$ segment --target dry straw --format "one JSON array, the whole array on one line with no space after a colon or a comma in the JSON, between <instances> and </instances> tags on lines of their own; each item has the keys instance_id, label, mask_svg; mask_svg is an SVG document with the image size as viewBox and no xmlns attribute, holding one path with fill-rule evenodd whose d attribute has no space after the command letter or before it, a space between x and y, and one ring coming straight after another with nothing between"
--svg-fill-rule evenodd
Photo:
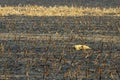
<instances>
[{"instance_id":1,"label":"dry straw","mask_svg":"<svg viewBox=\"0 0 120 80\"><path fill-rule=\"evenodd\" d=\"M87 8L83 7L78 7L70 6L72 7L64 6L59 6L49 7L39 6L35 5L35 6L30 5L26 5L24 6L14 6L16 7L10 6L0 7L0 16L16 15L32 16L83 16L87 15L92 16L112 16L110 15L115 16L120 16L120 10L119 6L118 8L101 8L95 7L97 8L93 8L85 7Z\"/></svg>"}]
</instances>

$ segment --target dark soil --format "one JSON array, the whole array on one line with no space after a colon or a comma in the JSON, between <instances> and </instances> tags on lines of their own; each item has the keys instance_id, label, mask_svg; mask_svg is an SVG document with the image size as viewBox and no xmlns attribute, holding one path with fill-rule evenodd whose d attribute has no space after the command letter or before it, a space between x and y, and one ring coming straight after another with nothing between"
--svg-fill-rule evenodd
<instances>
[{"instance_id":1,"label":"dark soil","mask_svg":"<svg viewBox=\"0 0 120 80\"><path fill-rule=\"evenodd\" d=\"M119 80L120 78L120 70L119 72L120 66L120 40L120 27L120 17L113 17L107 16L99 17L95 16L73 17L39 17L13 16L10 16L6 17L1 17L0 20L0 43L4 48L4 50L1 49L0 60L0 79L6 79L4 78L11 80L65 80L63 79L72 80ZM89 46L93 49L89 50L84 50L76 51L72 46L76 44L84 44ZM21 38L20 34L24 36L26 38ZM32 34L33 38L27 39L27 38L31 36ZM46 35L45 39L41 38L41 35L45 37ZM20 37L16 38L15 39L15 35ZM6 34L9 35L5 39ZM46 38L46 37L50 37L52 34L51 38ZM63 38L59 39L61 38L59 37L65 37ZM29 36L27 35L25 34L29 34ZM64 75L66 74L67 76Z\"/></svg>"},{"instance_id":2,"label":"dark soil","mask_svg":"<svg viewBox=\"0 0 120 80\"><path fill-rule=\"evenodd\" d=\"M65 5L69 6L73 6L80 7L80 6L87 7L101 7L99 8L107 7L105 8L113 7L111 8L115 7L113 8L118 7L120 7L120 0L0 0L0 5L3 6L7 5L10 6L16 6L20 5L18 6L27 5L33 5L44 6L48 6L46 7L51 6L65 6Z\"/></svg>"}]
</instances>

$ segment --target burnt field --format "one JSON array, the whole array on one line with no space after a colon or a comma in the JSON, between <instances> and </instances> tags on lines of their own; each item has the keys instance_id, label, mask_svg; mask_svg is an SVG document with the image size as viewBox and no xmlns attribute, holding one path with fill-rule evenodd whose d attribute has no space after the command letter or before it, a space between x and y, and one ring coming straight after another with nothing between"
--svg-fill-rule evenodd
<instances>
[{"instance_id":1,"label":"burnt field","mask_svg":"<svg viewBox=\"0 0 120 80\"><path fill-rule=\"evenodd\" d=\"M120 7L120 0L33 0L35 1L31 0L16 0L18 1L14 0L11 1L7 0L0 0L0 5L3 6L7 5L10 6L26 5L35 5L48 6L46 7L53 6L66 6L64 5L69 6L74 6L81 7L79 6L88 7L97 7L104 8L107 7L105 8L113 7L111 8L115 7L113 8L118 7Z\"/></svg>"},{"instance_id":2,"label":"burnt field","mask_svg":"<svg viewBox=\"0 0 120 80\"><path fill-rule=\"evenodd\" d=\"M67 17L63 16L59 17L44 17L14 16L7 16L5 17L0 17L0 79L3 80L58 80L119 80L120 78L120 44L120 17L110 16L91 16L71 17ZM93 49L89 50L82 50L76 51L72 46L76 44L82 44L90 46Z\"/></svg>"}]
</instances>

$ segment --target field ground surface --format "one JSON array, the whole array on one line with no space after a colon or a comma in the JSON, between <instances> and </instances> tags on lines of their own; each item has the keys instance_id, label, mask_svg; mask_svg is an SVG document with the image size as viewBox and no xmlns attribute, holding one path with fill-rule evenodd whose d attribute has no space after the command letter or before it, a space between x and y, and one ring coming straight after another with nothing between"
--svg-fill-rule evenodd
<instances>
[{"instance_id":1,"label":"field ground surface","mask_svg":"<svg viewBox=\"0 0 120 80\"><path fill-rule=\"evenodd\" d=\"M51 6L63 6L67 5L68 6L73 6L80 7L78 6L89 7L102 7L100 8L104 7L108 8L111 7L115 7L113 8L117 7L120 7L120 0L11 0L13 1L7 0L0 0L0 5L3 6L7 5L10 6L26 5L33 5L44 6L48 6L46 7Z\"/></svg>"},{"instance_id":2,"label":"field ground surface","mask_svg":"<svg viewBox=\"0 0 120 80\"><path fill-rule=\"evenodd\" d=\"M70 16L68 17L73 16L120 16L120 7L113 8L109 7L111 8L106 8L94 7L94 8L79 6L81 7L71 6L72 7L64 6L56 6L50 7L52 6L47 7L34 5L35 6L29 5L19 6L19 5L17 6L10 6L0 7L0 16L9 16L13 15L22 16L67 16L65 17Z\"/></svg>"},{"instance_id":3,"label":"field ground surface","mask_svg":"<svg viewBox=\"0 0 120 80\"><path fill-rule=\"evenodd\" d=\"M120 8L120 0L0 0L0 80L120 80ZM89 46L92 50L82 50L76 51L73 46L77 44L81 44Z\"/></svg>"},{"instance_id":4,"label":"field ground surface","mask_svg":"<svg viewBox=\"0 0 120 80\"><path fill-rule=\"evenodd\" d=\"M3 80L54 80L89 80L119 80L120 78L120 23L120 17L110 16L85 16L77 17L73 16L69 17L61 16L62 17L48 16L44 17L32 16L8 16L4 17L0 17L0 79ZM81 50L77 51L72 47L76 44L82 44L90 46L93 49L89 50Z\"/></svg>"}]
</instances>

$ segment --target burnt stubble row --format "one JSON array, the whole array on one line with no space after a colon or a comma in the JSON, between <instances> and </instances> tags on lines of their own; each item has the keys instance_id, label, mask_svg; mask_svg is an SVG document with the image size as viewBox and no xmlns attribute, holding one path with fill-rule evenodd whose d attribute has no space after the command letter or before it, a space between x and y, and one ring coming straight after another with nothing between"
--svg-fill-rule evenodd
<instances>
[{"instance_id":1,"label":"burnt stubble row","mask_svg":"<svg viewBox=\"0 0 120 80\"><path fill-rule=\"evenodd\" d=\"M38 17L18 16L9 16L5 17L1 17L0 20L0 75L0 79L17 80L54 80L52 79L59 80L113 80L119 80L120 78L120 70L119 72L120 64L120 44L119 40L120 32L119 25L120 27L120 18L118 17L106 16L102 17L94 16L72 17ZM93 49L89 50L82 50L76 51L72 46L76 44L83 44L88 45ZM6 33L8 38L4 37L5 35ZM20 36L15 34L21 34ZM42 34L42 38L41 40L41 36ZM45 35L45 39L43 39L44 37ZM28 38L31 37L32 35L32 38Z\"/></svg>"}]
</instances>

